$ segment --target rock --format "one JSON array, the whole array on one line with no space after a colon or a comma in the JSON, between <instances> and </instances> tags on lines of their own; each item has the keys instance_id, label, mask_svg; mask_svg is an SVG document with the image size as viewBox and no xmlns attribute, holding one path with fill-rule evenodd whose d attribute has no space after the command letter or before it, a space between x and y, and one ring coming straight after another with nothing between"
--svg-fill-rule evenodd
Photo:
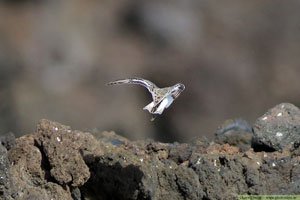
<instances>
[{"instance_id":1,"label":"rock","mask_svg":"<svg viewBox=\"0 0 300 200\"><path fill-rule=\"evenodd\" d=\"M116 146L119 146L128 144L128 139L125 138L116 134L116 133L112 131L108 132L109 131L105 131L100 134L98 139L100 139L104 141L105 142L111 143L112 144Z\"/></svg>"},{"instance_id":2,"label":"rock","mask_svg":"<svg viewBox=\"0 0 300 200\"><path fill-rule=\"evenodd\" d=\"M216 132L217 135L221 135L226 133L230 131L240 131L252 133L253 131L252 127L244 120L240 119L232 120L226 120Z\"/></svg>"},{"instance_id":3,"label":"rock","mask_svg":"<svg viewBox=\"0 0 300 200\"><path fill-rule=\"evenodd\" d=\"M50 168L51 168L50 172L52 177L61 184L70 184L73 186L79 186L84 184L90 176L89 169L85 163L81 154L79 150L81 143L76 141L85 141L83 140L78 140L77 137L79 137L80 133L72 132L70 127L66 126L56 123L45 120L41 120L37 128L36 134L35 138L38 146L45 154L49 162Z\"/></svg>"},{"instance_id":4,"label":"rock","mask_svg":"<svg viewBox=\"0 0 300 200\"><path fill-rule=\"evenodd\" d=\"M178 144L169 150L169 156L168 158L172 160L178 164L179 164L189 159L194 149L194 147L190 145L186 144Z\"/></svg>"},{"instance_id":5,"label":"rock","mask_svg":"<svg viewBox=\"0 0 300 200\"><path fill-rule=\"evenodd\" d=\"M71 192L72 198L75 200L81 200L81 193L79 188L77 187L75 188L73 188Z\"/></svg>"},{"instance_id":6,"label":"rock","mask_svg":"<svg viewBox=\"0 0 300 200\"><path fill-rule=\"evenodd\" d=\"M15 142L15 137L13 133L11 132L8 133L0 137L0 141L3 146L8 150L10 150L14 144Z\"/></svg>"},{"instance_id":7,"label":"rock","mask_svg":"<svg viewBox=\"0 0 300 200\"><path fill-rule=\"evenodd\" d=\"M237 155L239 153L239 149L238 148L234 146L230 146L229 144L219 145L220 144L211 143L207 148L205 152L208 154L220 154L225 155L223 154L230 155Z\"/></svg>"},{"instance_id":8,"label":"rock","mask_svg":"<svg viewBox=\"0 0 300 200\"><path fill-rule=\"evenodd\" d=\"M93 159L102 155L103 153L98 141L91 134L78 131L72 131L70 127L46 120L41 120L35 133L18 138L8 153L5 153L6 149L1 145L0 150L5 152L1 154L3 163L0 170L0 176L5 172L8 176L3 176L2 182L5 188L3 189L4 199L43 199L47 200L54 199L73 199L72 196L80 199L80 193L76 188L72 190L71 195L71 188L80 186L84 184L89 179L90 175L89 169L86 163L93 162L91 159L91 154L93 155Z\"/></svg>"},{"instance_id":9,"label":"rock","mask_svg":"<svg viewBox=\"0 0 300 200\"><path fill-rule=\"evenodd\" d=\"M97 162L93 163L90 167L92 175L87 184L83 186L85 197L89 194L93 194L104 199L215 199L236 199L238 194L271 194L276 192L279 187L288 187L292 182L283 181L283 179L290 180L288 174L294 170L294 178L297 178L297 170L293 168L294 162L285 162L286 166L278 168L273 167L274 160L279 163L283 164L281 160L292 156L289 152L256 153L251 149L244 153L240 152L237 148L227 144L223 145L211 143L205 153L194 146L190 148L188 144L171 144L155 142L150 142L147 146L142 142L129 142L126 146L116 146L109 143L103 144L106 148L104 156ZM168 151L170 155L166 158L161 158L160 152L166 152ZM271 179L270 176L277 177L281 181L280 185L275 177ZM147 154L139 154L140 151L145 151ZM280 169L287 168L287 172ZM268 169L267 174L264 170ZM187 154L184 151L188 149ZM103 188L99 191L97 188Z\"/></svg>"},{"instance_id":10,"label":"rock","mask_svg":"<svg viewBox=\"0 0 300 200\"><path fill-rule=\"evenodd\" d=\"M37 146L35 146L35 142L34 135L28 135L17 139L16 143L13 147L9 152L9 159L12 164L10 168L11 175L13 184L16 189L16 199L43 199L47 200L54 199L70 199L70 193L67 188L64 189L61 185L54 183L56 181L50 175L49 169L48 160L43 154Z\"/></svg>"},{"instance_id":11,"label":"rock","mask_svg":"<svg viewBox=\"0 0 300 200\"><path fill-rule=\"evenodd\" d=\"M75 199L129 199L133 200L146 199L152 200L161 199L187 200L208 199L236 199L239 194L299 194L300 167L299 162L299 143L295 142L292 149L287 144L281 151L265 152L255 152L252 148L242 151L237 147L226 144L196 140L192 144L164 143L146 140L142 141L131 141L112 132L103 132L97 139L90 133L73 130L70 127L46 120L41 120L34 133L16 139L15 144L8 150L0 143L0 199L64 199L68 200Z\"/></svg>"},{"instance_id":12,"label":"rock","mask_svg":"<svg viewBox=\"0 0 300 200\"><path fill-rule=\"evenodd\" d=\"M16 191L12 181L10 170L10 162L8 158L8 150L10 150L14 144L15 142L15 138L14 134L10 132L0 137L0 196L1 198L1 194L6 197L8 197L5 199L11 199L13 198Z\"/></svg>"},{"instance_id":13,"label":"rock","mask_svg":"<svg viewBox=\"0 0 300 200\"><path fill-rule=\"evenodd\" d=\"M291 150L292 154L295 156L300 156L300 141L296 141L295 143L294 141L294 144Z\"/></svg>"},{"instance_id":14,"label":"rock","mask_svg":"<svg viewBox=\"0 0 300 200\"><path fill-rule=\"evenodd\" d=\"M226 143L237 147L242 151L246 151L250 149L251 147L251 142L253 134L253 129L246 121L239 119L235 120L226 120L216 132L214 141L219 144L226 144Z\"/></svg>"},{"instance_id":15,"label":"rock","mask_svg":"<svg viewBox=\"0 0 300 200\"><path fill-rule=\"evenodd\" d=\"M2 195L6 197L7 197L11 196L14 192L14 187L12 183L11 175L9 170L10 166L7 152L6 148L0 143L0 197ZM8 199L10 198L6 198ZM11 197L10 199L12 199Z\"/></svg>"},{"instance_id":16,"label":"rock","mask_svg":"<svg viewBox=\"0 0 300 200\"><path fill-rule=\"evenodd\" d=\"M259 118L256 121L253 127L254 129L254 134L253 138L252 143L253 148L257 151L282 151L283 148L288 146L291 148L295 142L300 142L300 110L295 106L291 104L287 103L282 103L269 110L269 111Z\"/></svg>"}]
</instances>

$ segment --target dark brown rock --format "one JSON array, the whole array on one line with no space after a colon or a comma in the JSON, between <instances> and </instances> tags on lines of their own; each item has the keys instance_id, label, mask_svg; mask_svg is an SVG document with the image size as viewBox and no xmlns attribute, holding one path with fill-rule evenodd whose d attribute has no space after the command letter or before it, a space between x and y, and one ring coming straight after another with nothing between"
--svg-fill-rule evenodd
<instances>
[{"instance_id":1,"label":"dark brown rock","mask_svg":"<svg viewBox=\"0 0 300 200\"><path fill-rule=\"evenodd\" d=\"M3 146L8 150L10 150L14 144L15 142L15 137L13 133L11 132L8 133L0 137L0 141Z\"/></svg>"},{"instance_id":2,"label":"dark brown rock","mask_svg":"<svg viewBox=\"0 0 300 200\"><path fill-rule=\"evenodd\" d=\"M237 120L226 120L216 132L214 141L219 144L226 144L226 143L237 147L242 151L246 151L250 149L251 147L251 142L253 134L253 131L251 126L245 121L240 119L235 119Z\"/></svg>"},{"instance_id":3,"label":"dark brown rock","mask_svg":"<svg viewBox=\"0 0 300 200\"><path fill-rule=\"evenodd\" d=\"M285 147L291 148L295 142L300 142L300 110L295 106L291 104L287 103L283 103L278 105L271 109L262 116L257 119L253 127L254 128L253 147L258 151L281 151Z\"/></svg>"},{"instance_id":4,"label":"dark brown rock","mask_svg":"<svg viewBox=\"0 0 300 200\"><path fill-rule=\"evenodd\" d=\"M89 169L85 163L81 154L79 150L81 143L85 141L79 138L80 133L74 132L71 131L70 127L46 120L41 120L37 128L36 133L36 138L37 144L40 148L45 154L49 162L51 168L50 172L52 177L61 184L70 184L73 186L79 186L84 184L88 179L90 175Z\"/></svg>"},{"instance_id":5,"label":"dark brown rock","mask_svg":"<svg viewBox=\"0 0 300 200\"><path fill-rule=\"evenodd\" d=\"M45 168L45 161L41 152L39 148L35 146L35 143L33 135L28 135L17 139L16 143L13 147L9 152L9 159L12 164L10 168L10 172L12 177L12 182L15 188L14 199L43 199L47 200L54 199L71 199L69 191L61 186L51 181L52 180L49 176L49 172Z\"/></svg>"},{"instance_id":6,"label":"dark brown rock","mask_svg":"<svg viewBox=\"0 0 300 200\"><path fill-rule=\"evenodd\" d=\"M175 146L169 150L169 158L178 164L179 164L189 159L191 155L194 150L194 147L188 144L180 144Z\"/></svg>"},{"instance_id":7,"label":"dark brown rock","mask_svg":"<svg viewBox=\"0 0 300 200\"><path fill-rule=\"evenodd\" d=\"M87 181L90 176L89 167L85 164L94 161L90 159L92 154L93 159L102 155L103 153L98 141L91 134L78 131L72 131L70 127L46 120L41 120L35 133L18 138L15 143L7 153L1 144L3 151L3 169L0 169L0 174L5 172L6 175L2 182L7 188L1 188L6 199L72 199L70 189L76 186L82 185ZM78 196L78 190L71 190L76 192L75 194ZM7 160L4 159L7 154Z\"/></svg>"},{"instance_id":8,"label":"dark brown rock","mask_svg":"<svg viewBox=\"0 0 300 200\"><path fill-rule=\"evenodd\" d=\"M1 196L1 195L6 196L11 196L11 193L12 195L14 191L14 187L12 183L11 174L9 169L10 167L10 165L8 157L6 148L1 144L0 145L0 198Z\"/></svg>"},{"instance_id":9,"label":"dark brown rock","mask_svg":"<svg viewBox=\"0 0 300 200\"><path fill-rule=\"evenodd\" d=\"M237 147L226 144L220 144L197 141L197 144L162 143L151 141L130 141L111 132L98 135L99 140L89 133L71 130L70 127L46 120L41 120L35 133L16 139L15 143L9 151L0 144L1 158L0 176L5 178L0 180L0 190L5 199L113 199L155 199L193 200L204 199L236 199L238 194L299 194L299 179L300 175L298 148L298 143L294 143L293 148L285 147L281 151L267 152L256 152L251 149L242 152Z\"/></svg>"}]
</instances>

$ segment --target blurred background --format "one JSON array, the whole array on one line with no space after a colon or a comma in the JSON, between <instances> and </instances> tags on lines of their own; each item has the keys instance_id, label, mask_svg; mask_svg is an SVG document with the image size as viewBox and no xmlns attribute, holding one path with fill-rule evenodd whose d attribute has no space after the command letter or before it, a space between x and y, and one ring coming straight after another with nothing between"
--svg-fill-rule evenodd
<instances>
[{"instance_id":1,"label":"blurred background","mask_svg":"<svg viewBox=\"0 0 300 200\"><path fill-rule=\"evenodd\" d=\"M281 102L288 102L300 106L300 1L261 0L245 1L232 0L228 1L202 0L121 0L117 1L105 0L100 1L94 0L0 0L0 135L12 130L17 136L32 132L40 119L45 118L72 126L73 129L102 131L111 130L132 140L150 138L163 142L186 142L197 136L212 137L218 126L228 119L243 118L251 124L270 108ZM176 101L160 116L154 122L150 121L151 115L141 109L153 100L145 88L135 85L113 86L105 86L106 82L129 77L141 77L150 80L160 87L165 87L180 82L185 84L186 89Z\"/></svg>"}]
</instances>

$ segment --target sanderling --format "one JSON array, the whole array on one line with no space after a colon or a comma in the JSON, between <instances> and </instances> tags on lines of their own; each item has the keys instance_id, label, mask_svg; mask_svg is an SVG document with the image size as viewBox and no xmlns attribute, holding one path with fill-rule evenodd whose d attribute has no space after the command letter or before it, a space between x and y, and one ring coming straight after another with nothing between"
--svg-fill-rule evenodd
<instances>
[{"instance_id":1,"label":"sanderling","mask_svg":"<svg viewBox=\"0 0 300 200\"><path fill-rule=\"evenodd\" d=\"M153 101L149 104L144 107L143 109L156 116L162 114L164 110L165 109L169 107L172 103L180 94L185 88L184 84L178 83L173 86L162 88L157 87L155 84L148 80L147 80L140 78L129 78L127 79L122 79L107 83L107 85L128 84L138 84L143 86L147 88L150 93L151 93ZM152 122L155 118L155 117L151 119Z\"/></svg>"}]
</instances>

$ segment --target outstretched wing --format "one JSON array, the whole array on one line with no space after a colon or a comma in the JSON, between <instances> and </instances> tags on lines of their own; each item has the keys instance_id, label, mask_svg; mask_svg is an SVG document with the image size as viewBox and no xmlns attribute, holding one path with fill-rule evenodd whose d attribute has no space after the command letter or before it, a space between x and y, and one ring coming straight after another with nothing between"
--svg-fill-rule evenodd
<instances>
[{"instance_id":1,"label":"outstretched wing","mask_svg":"<svg viewBox=\"0 0 300 200\"><path fill-rule=\"evenodd\" d=\"M127 84L138 84L143 86L147 88L148 90L152 95L153 98L153 94L152 94L154 89L157 88L158 88L155 84L148 80L147 80L140 78L136 78L138 77L135 78L121 79L107 83L106 85L110 85Z\"/></svg>"}]
</instances>

